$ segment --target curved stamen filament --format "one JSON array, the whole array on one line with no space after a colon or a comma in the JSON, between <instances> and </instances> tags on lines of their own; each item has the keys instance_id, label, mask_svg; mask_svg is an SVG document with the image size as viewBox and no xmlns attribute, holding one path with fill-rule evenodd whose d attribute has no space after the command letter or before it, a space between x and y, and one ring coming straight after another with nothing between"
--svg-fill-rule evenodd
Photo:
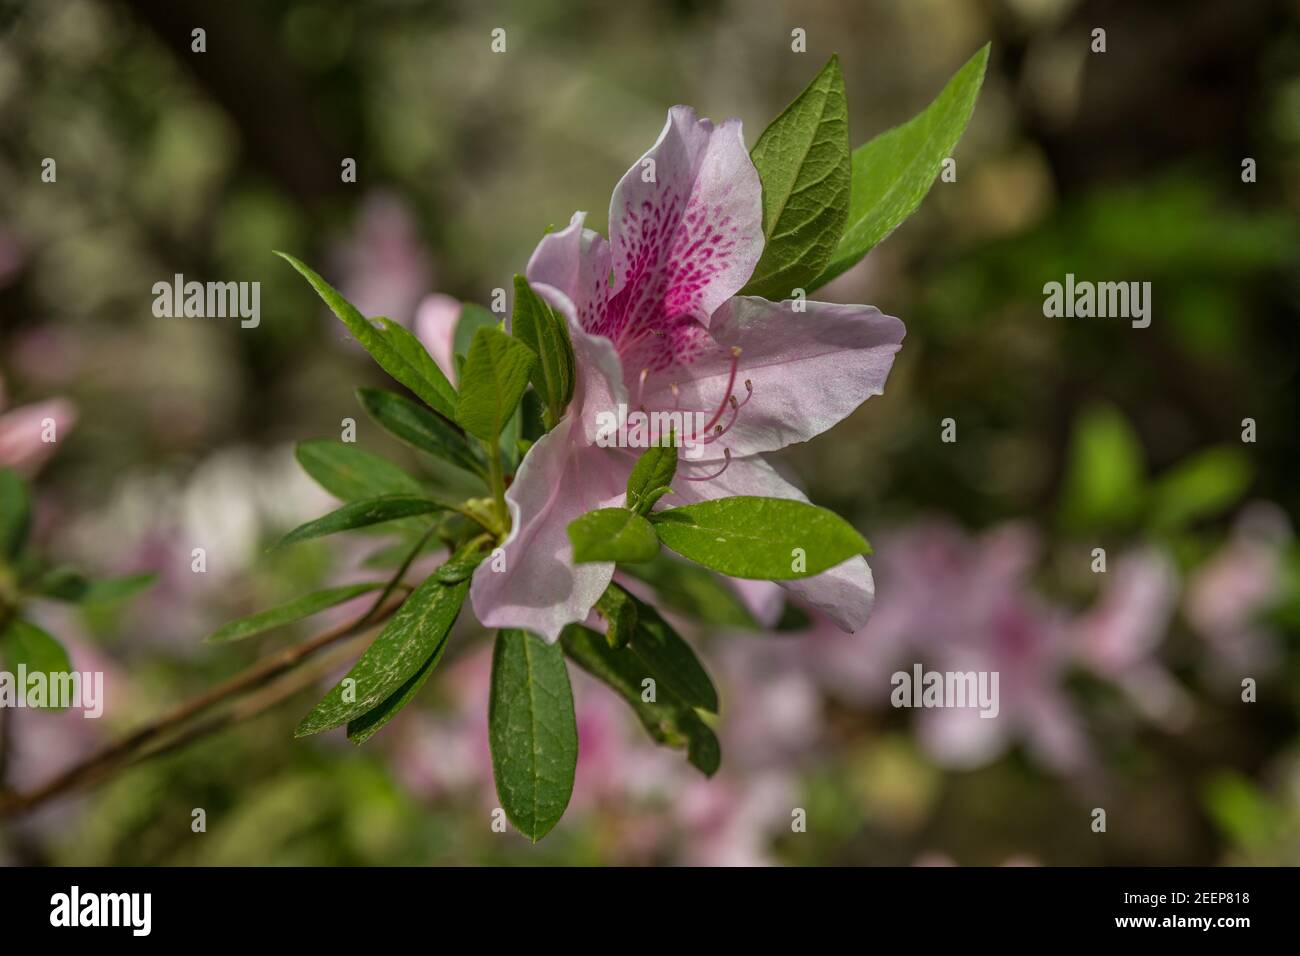
<instances>
[{"instance_id":1,"label":"curved stamen filament","mask_svg":"<svg viewBox=\"0 0 1300 956\"><path fill-rule=\"evenodd\" d=\"M728 468L731 461L731 453L729 448L723 448L724 460L724 464L714 473L709 475L693 477L682 475L683 480L692 481L705 481L714 479L720 476Z\"/></svg>"},{"instance_id":2,"label":"curved stamen filament","mask_svg":"<svg viewBox=\"0 0 1300 956\"><path fill-rule=\"evenodd\" d=\"M731 395L735 382L738 366L738 361L742 350L734 345L731 349L731 359L729 375L724 398L711 418L701 430L706 433L712 430L720 419L730 403Z\"/></svg>"},{"instance_id":3,"label":"curved stamen filament","mask_svg":"<svg viewBox=\"0 0 1300 956\"><path fill-rule=\"evenodd\" d=\"M715 427L713 434L709 435L701 441L701 444L709 444L726 434L736 422L740 410L752 398L753 392L752 382L747 379L745 383L747 390L747 397L742 401L738 402L733 395L728 397L732 413L725 427L719 426Z\"/></svg>"}]
</instances>

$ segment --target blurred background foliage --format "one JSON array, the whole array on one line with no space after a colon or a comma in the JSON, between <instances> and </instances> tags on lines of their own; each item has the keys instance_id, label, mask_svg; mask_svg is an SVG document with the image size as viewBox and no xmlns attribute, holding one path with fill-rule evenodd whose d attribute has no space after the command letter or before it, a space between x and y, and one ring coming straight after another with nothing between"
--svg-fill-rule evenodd
<instances>
[{"instance_id":1,"label":"blurred background foliage","mask_svg":"<svg viewBox=\"0 0 1300 956\"><path fill-rule=\"evenodd\" d=\"M259 648L204 648L199 639L227 618L358 573L368 540L265 553L275 535L328 505L292 463L291 446L358 418L362 446L402 456L359 414L352 389L384 380L272 248L313 262L366 312L408 322L434 291L484 304L522 268L541 233L583 208L603 232L609 189L655 137L671 104L744 119L749 143L834 51L844 64L854 146L919 111L976 48L992 39L990 70L951 183L938 182L917 216L820 297L876 304L909 328L887 390L827 436L780 458L816 500L847 515L876 543L880 631L842 647L816 637L695 634L723 687L724 773L707 783L652 746L614 702L576 675L583 754L574 808L539 847L491 831L483 636L468 629L415 708L366 747L289 737L312 695L0 831L0 860L17 863L1137 863L1300 863L1300 566L1289 530L1297 510L1297 316L1300 300L1300 5L1293 0L1164 4L1090 0L970 0L574 2L0 0L0 368L8 407L66 396L78 418L37 480L38 535L52 554L106 571L159 570L160 585L133 605L86 615L45 608L45 624L72 644L76 661L109 674L106 719L24 712L8 721L11 786L30 786L126 728L248 663ZM912 715L887 707L889 669L924 657L888 657L889 635L928 629L897 594L949 607L958 644L975 627L955 589L995 564L1005 528L1032 535L1034 556L1009 590L1042 625L1009 651L1001 624L966 662L1034 648L1034 690L1022 715L1032 737L1043 699L1067 700L1087 756L1018 739L995 751L936 745ZM179 272L188 279L261 282L261 323L154 317L152 285ZM1153 283L1153 323L1043 317L1043 284L1077 278ZM810 675L826 647L881 666L855 696ZM209 574L190 573L190 548L208 550ZM1090 831L1092 807L1108 808L1108 833ZM1240 702L1242 677L1258 679L1258 702ZM791 29L806 29L808 53L791 53ZM40 182L43 158L57 160L57 183ZM1089 52L1093 28L1106 29L1107 52ZM791 832L792 807L807 810L807 832ZM191 832L194 807L207 810L207 833ZM1096 547L1110 556L1105 576L1091 572ZM357 183L341 181L343 158L356 159ZM944 418L956 420L957 442L939 441ZM505 27L507 52L490 51L494 28ZM1244 158L1257 161L1257 182L1242 182ZM190 50L195 27L206 29L206 52ZM1003 673L1005 696L1028 685Z\"/></svg>"}]
</instances>

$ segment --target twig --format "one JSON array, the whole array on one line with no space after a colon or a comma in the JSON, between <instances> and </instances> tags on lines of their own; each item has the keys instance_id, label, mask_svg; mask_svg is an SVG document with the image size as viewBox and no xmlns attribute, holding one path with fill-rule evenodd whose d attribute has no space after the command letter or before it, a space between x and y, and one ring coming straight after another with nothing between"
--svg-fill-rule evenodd
<instances>
[{"instance_id":1,"label":"twig","mask_svg":"<svg viewBox=\"0 0 1300 956\"><path fill-rule=\"evenodd\" d=\"M55 797L101 779L133 760L139 750L172 732L180 729L190 720L227 700L260 687L293 668L316 652L339 640L351 636L362 628L378 624L390 617L404 601L404 597L382 609L370 612L355 620L324 632L308 640L263 659L251 667L177 707L63 772L52 780L28 793L9 793L0 795L0 819L27 812Z\"/></svg>"}]
</instances>

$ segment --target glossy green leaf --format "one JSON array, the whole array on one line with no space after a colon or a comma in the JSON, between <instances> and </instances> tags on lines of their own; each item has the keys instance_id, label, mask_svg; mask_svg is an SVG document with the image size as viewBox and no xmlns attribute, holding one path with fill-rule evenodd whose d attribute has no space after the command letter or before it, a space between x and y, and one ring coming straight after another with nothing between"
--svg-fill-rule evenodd
<instances>
[{"instance_id":1,"label":"glossy green leaf","mask_svg":"<svg viewBox=\"0 0 1300 956\"><path fill-rule=\"evenodd\" d=\"M380 328L373 324L316 273L296 258L283 252L277 252L307 280L354 337L389 375L408 388L435 410L449 419L453 417L456 403L456 391L417 338L404 328L388 319L379 319Z\"/></svg>"},{"instance_id":2,"label":"glossy green leaf","mask_svg":"<svg viewBox=\"0 0 1300 956\"><path fill-rule=\"evenodd\" d=\"M559 821L571 797L578 752L577 732L570 684L562 650L558 644L549 644L532 634L516 630L499 631L494 649L489 710L489 740L498 795L509 820L535 844Z\"/></svg>"},{"instance_id":3,"label":"glossy green leaf","mask_svg":"<svg viewBox=\"0 0 1300 956\"><path fill-rule=\"evenodd\" d=\"M352 501L326 515L297 527L284 536L275 547L279 548L310 539L373 525L440 511L453 510L452 505L423 497L400 495L391 495Z\"/></svg>"},{"instance_id":4,"label":"glossy green leaf","mask_svg":"<svg viewBox=\"0 0 1300 956\"><path fill-rule=\"evenodd\" d=\"M536 356L528 346L495 328L483 327L476 332L461 377L462 388L456 404L456 421L468 432L494 445L519 403L536 363Z\"/></svg>"},{"instance_id":5,"label":"glossy green leaf","mask_svg":"<svg viewBox=\"0 0 1300 956\"><path fill-rule=\"evenodd\" d=\"M339 726L359 717L385 702L396 693L423 667L447 636L459 612L468 591L469 581L447 586L432 576L409 595L384 629L347 674L303 720L295 731L297 737L307 736Z\"/></svg>"},{"instance_id":6,"label":"glossy green leaf","mask_svg":"<svg viewBox=\"0 0 1300 956\"><path fill-rule=\"evenodd\" d=\"M656 674L660 682L689 705L716 714L719 704L717 692L710 678L689 644L649 605L633 597L637 613L635 630L627 648L642 662L648 673Z\"/></svg>"},{"instance_id":7,"label":"glossy green leaf","mask_svg":"<svg viewBox=\"0 0 1300 956\"><path fill-rule=\"evenodd\" d=\"M646 515L658 500L668 492L675 475L679 452L671 436L666 444L650 447L640 455L628 479L626 504L628 508L640 515Z\"/></svg>"},{"instance_id":8,"label":"glossy green leaf","mask_svg":"<svg viewBox=\"0 0 1300 956\"><path fill-rule=\"evenodd\" d=\"M484 471L484 463L475 453L461 432L443 418L420 405L390 391L373 388L359 388L357 392L358 400L372 419L388 432L409 446L448 462L466 471L481 475Z\"/></svg>"},{"instance_id":9,"label":"glossy green leaf","mask_svg":"<svg viewBox=\"0 0 1300 956\"><path fill-rule=\"evenodd\" d=\"M585 514L570 523L567 530L573 549L573 559L575 563L611 561L633 563L651 560L659 551L659 542L653 526L644 518L625 508L602 508Z\"/></svg>"},{"instance_id":10,"label":"glossy green leaf","mask_svg":"<svg viewBox=\"0 0 1300 956\"><path fill-rule=\"evenodd\" d=\"M752 149L752 159L761 179L765 244L763 253L743 293L778 301L792 297L794 288L808 289L831 260L844 229L850 206L850 152L847 103L839 59L834 56L801 94L768 126Z\"/></svg>"},{"instance_id":11,"label":"glossy green leaf","mask_svg":"<svg viewBox=\"0 0 1300 956\"><path fill-rule=\"evenodd\" d=\"M913 119L878 136L852 153L852 179L847 224L832 257L822 274L808 286L809 291L822 286L854 265L916 210L936 179L944 160L951 156L971 116L985 73L990 48L987 43L956 73L934 101Z\"/></svg>"},{"instance_id":12,"label":"glossy green leaf","mask_svg":"<svg viewBox=\"0 0 1300 956\"><path fill-rule=\"evenodd\" d=\"M671 550L714 571L740 578L782 580L804 578L823 572L858 554L870 553L868 543L854 528L833 512L797 500L744 496L708 500L651 514L651 519L661 541Z\"/></svg>"},{"instance_id":13,"label":"glossy green leaf","mask_svg":"<svg viewBox=\"0 0 1300 956\"><path fill-rule=\"evenodd\" d=\"M706 775L715 773L720 763L721 753L716 736L695 710L670 690L667 684L630 650L613 648L602 635L581 625L571 625L562 632L561 643L566 654L583 669L612 688L629 704L654 741L668 746L687 749L689 761Z\"/></svg>"},{"instance_id":14,"label":"glossy green leaf","mask_svg":"<svg viewBox=\"0 0 1300 956\"><path fill-rule=\"evenodd\" d=\"M573 395L576 377L575 360L568 329L564 318L555 313L548 304L536 294L523 276L516 275L514 279L515 297L511 328L513 335L532 350L538 358L531 375L532 383L546 405L552 423L559 420Z\"/></svg>"},{"instance_id":15,"label":"glossy green leaf","mask_svg":"<svg viewBox=\"0 0 1300 956\"><path fill-rule=\"evenodd\" d=\"M234 642L258 635L300 620L353 599L363 594L384 588L386 581L361 583L329 588L225 624L206 638L205 643L216 644Z\"/></svg>"},{"instance_id":16,"label":"glossy green leaf","mask_svg":"<svg viewBox=\"0 0 1300 956\"><path fill-rule=\"evenodd\" d=\"M296 449L296 456L301 466L318 484L335 497L347 501L393 494L421 495L423 490L419 481L386 459L362 450L354 445L332 440L321 439L301 442Z\"/></svg>"}]
</instances>

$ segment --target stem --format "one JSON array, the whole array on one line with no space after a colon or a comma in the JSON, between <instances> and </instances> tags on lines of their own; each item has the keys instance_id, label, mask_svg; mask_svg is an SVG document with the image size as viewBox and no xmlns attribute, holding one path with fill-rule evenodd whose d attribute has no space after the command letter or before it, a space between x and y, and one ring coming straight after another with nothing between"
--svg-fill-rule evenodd
<instances>
[{"instance_id":1,"label":"stem","mask_svg":"<svg viewBox=\"0 0 1300 956\"><path fill-rule=\"evenodd\" d=\"M489 467L489 483L497 518L502 528L508 530L509 524L509 519L504 497L505 491L499 449L494 445L485 442Z\"/></svg>"},{"instance_id":2,"label":"stem","mask_svg":"<svg viewBox=\"0 0 1300 956\"><path fill-rule=\"evenodd\" d=\"M183 726L195 717L232 698L265 685L293 668L320 650L344 638L352 636L368 625L375 625L389 618L405 599L404 597L377 611L373 609L358 619L323 632L304 642L276 653L150 722L123 738L107 746L30 793L0 795L0 819L25 812L55 797L106 776L121 764L129 763L141 749Z\"/></svg>"}]
</instances>

